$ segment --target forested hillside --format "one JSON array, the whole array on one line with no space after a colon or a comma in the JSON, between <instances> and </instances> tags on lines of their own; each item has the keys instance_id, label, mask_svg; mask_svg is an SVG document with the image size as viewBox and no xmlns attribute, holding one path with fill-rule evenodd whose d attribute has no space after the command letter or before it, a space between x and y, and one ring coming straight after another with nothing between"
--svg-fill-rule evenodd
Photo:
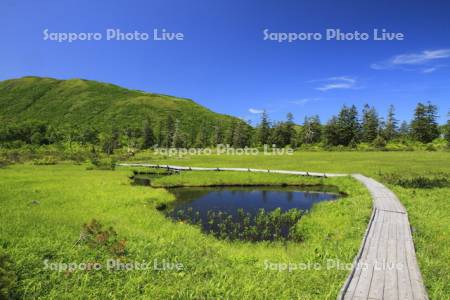
<instances>
[{"instance_id":1,"label":"forested hillside","mask_svg":"<svg viewBox=\"0 0 450 300\"><path fill-rule=\"evenodd\" d=\"M92 144L99 134L115 134L124 135L124 139L132 139L147 138L146 145L157 144L164 146L202 146L219 143L226 142L227 134L232 141L234 131L239 130L243 134L252 129L247 124L238 118L215 113L189 99L126 89L115 85L82 79L58 80L50 78L30 77L8 80L0 82L0 120L3 125L9 127L8 131L2 135L12 135L32 133L35 139L47 139L50 144L52 139L59 140L61 135L70 135L74 139ZM22 140L16 136L10 136L10 140ZM3 142L9 138L3 136ZM35 130L41 126L41 130Z\"/></svg>"}]
</instances>

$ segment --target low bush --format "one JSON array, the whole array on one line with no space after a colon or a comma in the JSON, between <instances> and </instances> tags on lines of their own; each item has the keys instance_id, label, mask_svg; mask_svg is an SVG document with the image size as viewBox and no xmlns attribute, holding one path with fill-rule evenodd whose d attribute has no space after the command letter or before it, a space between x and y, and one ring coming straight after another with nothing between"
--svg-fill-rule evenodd
<instances>
[{"instance_id":1,"label":"low bush","mask_svg":"<svg viewBox=\"0 0 450 300\"><path fill-rule=\"evenodd\" d=\"M0 250L0 299L11 299L17 282L17 277L14 270L14 265L11 259L8 255L4 253Z\"/></svg>"},{"instance_id":2,"label":"low bush","mask_svg":"<svg viewBox=\"0 0 450 300\"><path fill-rule=\"evenodd\" d=\"M109 157L105 158L100 158L96 156L94 158L93 156L90 160L91 165L86 168L89 170L97 169L100 170L114 170L116 162L115 159Z\"/></svg>"},{"instance_id":3,"label":"low bush","mask_svg":"<svg viewBox=\"0 0 450 300\"><path fill-rule=\"evenodd\" d=\"M382 174L382 178L386 183L397 185L406 188L435 188L450 187L450 183L449 178L450 178L450 174L443 173L439 173L431 175L420 175L410 176L412 175L406 176L401 174L393 173L388 173L386 174Z\"/></svg>"},{"instance_id":4,"label":"low bush","mask_svg":"<svg viewBox=\"0 0 450 300\"><path fill-rule=\"evenodd\" d=\"M53 165L57 164L58 161L57 158L49 156L47 156L42 158L36 159L34 159L33 162L34 165Z\"/></svg>"},{"instance_id":5,"label":"low bush","mask_svg":"<svg viewBox=\"0 0 450 300\"><path fill-rule=\"evenodd\" d=\"M126 254L126 250L125 245L127 241L118 239L118 236L115 230L111 227L104 229L102 224L97 221L96 219L92 219L90 222L83 225L80 237L77 243L83 243L87 245L92 248L107 251L107 252L116 256L122 256Z\"/></svg>"},{"instance_id":6,"label":"low bush","mask_svg":"<svg viewBox=\"0 0 450 300\"><path fill-rule=\"evenodd\" d=\"M9 165L10 163L9 161L3 158L0 158L0 168L3 168Z\"/></svg>"}]
</instances>

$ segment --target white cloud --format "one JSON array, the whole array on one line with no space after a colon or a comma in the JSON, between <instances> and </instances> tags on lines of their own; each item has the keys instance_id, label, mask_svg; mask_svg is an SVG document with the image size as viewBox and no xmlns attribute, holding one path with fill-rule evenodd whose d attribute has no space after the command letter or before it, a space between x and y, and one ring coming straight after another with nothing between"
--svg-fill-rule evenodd
<instances>
[{"instance_id":1,"label":"white cloud","mask_svg":"<svg viewBox=\"0 0 450 300\"><path fill-rule=\"evenodd\" d=\"M350 89L355 88L356 83L356 79L352 77L346 76L340 76L336 77L331 77L324 79L318 81L326 82L324 84L318 87L316 87L317 90L322 91L326 91L334 89Z\"/></svg>"},{"instance_id":2,"label":"white cloud","mask_svg":"<svg viewBox=\"0 0 450 300\"><path fill-rule=\"evenodd\" d=\"M318 87L315 89L322 91L326 91L334 89L349 89L353 87L353 84L349 83L329 83L331 84L326 84L320 87Z\"/></svg>"},{"instance_id":3,"label":"white cloud","mask_svg":"<svg viewBox=\"0 0 450 300\"><path fill-rule=\"evenodd\" d=\"M253 108L249 108L248 111L253 114L262 114L264 111L265 110Z\"/></svg>"},{"instance_id":4,"label":"white cloud","mask_svg":"<svg viewBox=\"0 0 450 300\"><path fill-rule=\"evenodd\" d=\"M293 100L289 101L289 103L297 105L302 106L310 102L317 101L321 98L303 98L301 99Z\"/></svg>"},{"instance_id":5,"label":"white cloud","mask_svg":"<svg viewBox=\"0 0 450 300\"><path fill-rule=\"evenodd\" d=\"M450 49L439 49L441 50L437 50L429 51L431 50L426 50L418 54L404 54L395 56L392 60L393 65L394 64L420 64L425 63L432 60L450 57Z\"/></svg>"},{"instance_id":6,"label":"white cloud","mask_svg":"<svg viewBox=\"0 0 450 300\"><path fill-rule=\"evenodd\" d=\"M301 99L289 101L289 103L299 105L303 105L311 101L311 99L307 98L303 98L305 99Z\"/></svg>"},{"instance_id":7,"label":"white cloud","mask_svg":"<svg viewBox=\"0 0 450 300\"><path fill-rule=\"evenodd\" d=\"M422 70L423 73L431 73L437 70L439 68L435 67L430 67L432 68L427 68Z\"/></svg>"},{"instance_id":8,"label":"white cloud","mask_svg":"<svg viewBox=\"0 0 450 300\"><path fill-rule=\"evenodd\" d=\"M342 81L350 83L356 83L356 80L354 78L346 76L340 76L336 77L331 77L326 80L335 81Z\"/></svg>"},{"instance_id":9,"label":"white cloud","mask_svg":"<svg viewBox=\"0 0 450 300\"><path fill-rule=\"evenodd\" d=\"M436 60L440 60L450 58L450 49L439 49L437 50L425 50L421 52L417 53L409 53L397 55L385 61L380 62L372 64L370 68L377 70L392 69L406 67L414 67L420 65L430 65L432 66L422 71L427 74L436 70L435 66L432 65Z\"/></svg>"}]
</instances>

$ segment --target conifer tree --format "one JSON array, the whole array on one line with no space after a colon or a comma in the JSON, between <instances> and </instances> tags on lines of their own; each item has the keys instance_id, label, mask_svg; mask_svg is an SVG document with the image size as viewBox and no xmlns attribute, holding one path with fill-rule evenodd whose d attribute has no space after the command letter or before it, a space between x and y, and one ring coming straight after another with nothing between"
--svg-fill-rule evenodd
<instances>
[{"instance_id":1,"label":"conifer tree","mask_svg":"<svg viewBox=\"0 0 450 300\"><path fill-rule=\"evenodd\" d=\"M437 121L437 107L428 102L428 104L418 103L416 107L413 120L411 124L411 134L414 139L423 143L429 143L439 136L439 131Z\"/></svg>"},{"instance_id":2,"label":"conifer tree","mask_svg":"<svg viewBox=\"0 0 450 300\"><path fill-rule=\"evenodd\" d=\"M354 145L359 141L360 131L360 125L358 119L358 114L356 106L352 105L350 108L344 105L339 114L337 120L337 131L338 129L337 145L341 145L345 146Z\"/></svg>"},{"instance_id":3,"label":"conifer tree","mask_svg":"<svg viewBox=\"0 0 450 300\"><path fill-rule=\"evenodd\" d=\"M269 142L271 128L270 127L270 122L267 114L266 111L262 111L264 112L261 115L261 121L258 127L258 141L261 145L268 144L269 144L270 140Z\"/></svg>"},{"instance_id":4,"label":"conifer tree","mask_svg":"<svg viewBox=\"0 0 450 300\"><path fill-rule=\"evenodd\" d=\"M374 107L370 107L367 103L364 107L363 111L362 130L362 140L369 143L373 142L378 135L379 131L379 120L378 115Z\"/></svg>"},{"instance_id":5,"label":"conifer tree","mask_svg":"<svg viewBox=\"0 0 450 300\"><path fill-rule=\"evenodd\" d=\"M148 120L144 120L143 125L142 133L143 135L143 146L146 150L147 149L153 146L155 142L155 137L152 129Z\"/></svg>"},{"instance_id":6,"label":"conifer tree","mask_svg":"<svg viewBox=\"0 0 450 300\"><path fill-rule=\"evenodd\" d=\"M398 132L398 122L396 118L395 117L395 109L393 105L390 105L386 121L384 130L383 131L383 136L386 141L389 141L393 139L397 136Z\"/></svg>"}]
</instances>

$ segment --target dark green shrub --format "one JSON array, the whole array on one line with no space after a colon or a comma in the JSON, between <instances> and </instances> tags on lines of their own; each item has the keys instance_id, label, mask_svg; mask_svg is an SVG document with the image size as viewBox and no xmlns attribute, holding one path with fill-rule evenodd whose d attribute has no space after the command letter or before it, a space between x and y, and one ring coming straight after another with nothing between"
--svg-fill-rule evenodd
<instances>
[{"instance_id":1,"label":"dark green shrub","mask_svg":"<svg viewBox=\"0 0 450 300\"><path fill-rule=\"evenodd\" d=\"M104 250L114 255L118 256L122 256L126 254L126 240L119 240L116 231L111 227L104 229L102 224L97 221L96 219L92 219L90 222L83 225L80 237L77 243L81 242L87 245L92 248L97 249Z\"/></svg>"},{"instance_id":2,"label":"dark green shrub","mask_svg":"<svg viewBox=\"0 0 450 300\"><path fill-rule=\"evenodd\" d=\"M0 158L0 168L4 168L7 167L10 163L8 160Z\"/></svg>"},{"instance_id":3,"label":"dark green shrub","mask_svg":"<svg viewBox=\"0 0 450 300\"><path fill-rule=\"evenodd\" d=\"M91 165L86 169L90 170L94 169L103 170L114 170L115 168L116 161L114 159L110 158L105 158L101 159L97 157L95 158L91 158Z\"/></svg>"},{"instance_id":4,"label":"dark green shrub","mask_svg":"<svg viewBox=\"0 0 450 300\"><path fill-rule=\"evenodd\" d=\"M372 143L375 148L379 150L384 150L386 146L386 141L383 137L379 136L377 136L373 141Z\"/></svg>"},{"instance_id":5,"label":"dark green shrub","mask_svg":"<svg viewBox=\"0 0 450 300\"><path fill-rule=\"evenodd\" d=\"M431 143L427 144L427 145L425 149L427 151L437 151L436 147Z\"/></svg>"},{"instance_id":6,"label":"dark green shrub","mask_svg":"<svg viewBox=\"0 0 450 300\"><path fill-rule=\"evenodd\" d=\"M49 156L45 156L45 157L37 159L34 159L33 162L34 165L53 165L57 164L58 160L56 158Z\"/></svg>"},{"instance_id":7,"label":"dark green shrub","mask_svg":"<svg viewBox=\"0 0 450 300\"><path fill-rule=\"evenodd\" d=\"M11 259L8 255L3 253L0 249L0 299L9 299L13 296L13 291L17 283L17 277L14 270L14 265Z\"/></svg>"},{"instance_id":8,"label":"dark green shrub","mask_svg":"<svg viewBox=\"0 0 450 300\"><path fill-rule=\"evenodd\" d=\"M449 178L450 178L449 174L444 173L440 174L427 175L405 176L401 174L389 173L385 174L382 174L383 181L384 181L390 184L398 185L405 188L434 188L449 187L450 183Z\"/></svg>"}]
</instances>

